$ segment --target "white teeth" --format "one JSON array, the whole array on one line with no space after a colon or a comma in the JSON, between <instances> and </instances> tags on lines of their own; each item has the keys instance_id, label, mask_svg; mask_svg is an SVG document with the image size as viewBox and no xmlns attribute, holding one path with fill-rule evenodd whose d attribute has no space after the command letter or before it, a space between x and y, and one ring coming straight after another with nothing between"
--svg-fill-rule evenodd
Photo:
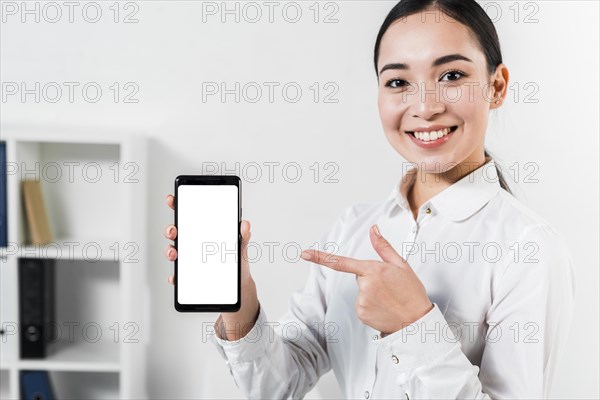
<instances>
[{"instance_id":1,"label":"white teeth","mask_svg":"<svg viewBox=\"0 0 600 400\"><path fill-rule=\"evenodd\" d=\"M452 128L445 128L445 129L437 131L425 132L414 132L414 136L418 139L424 141L431 141L436 140L450 133L451 129Z\"/></svg>"}]
</instances>

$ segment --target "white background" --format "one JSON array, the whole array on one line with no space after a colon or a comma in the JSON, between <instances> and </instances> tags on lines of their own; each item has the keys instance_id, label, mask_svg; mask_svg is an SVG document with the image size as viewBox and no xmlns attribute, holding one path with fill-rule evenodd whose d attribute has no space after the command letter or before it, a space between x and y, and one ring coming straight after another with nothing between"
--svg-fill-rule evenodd
<instances>
[{"instance_id":1,"label":"white background","mask_svg":"<svg viewBox=\"0 0 600 400\"><path fill-rule=\"evenodd\" d=\"M338 23L323 24L324 2L317 24L307 2L299 2L305 16L296 24L282 19L282 2L271 24L263 7L263 20L253 23L231 16L222 24L218 15L202 22L202 2L136 2L138 23L122 24L124 10L115 24L109 2L102 2L103 18L95 24L84 21L79 7L73 24L65 17L57 23L21 21L20 15L8 17L1 27L1 82L61 82L98 83L104 90L98 103L87 103L78 90L72 103L65 92L58 103L13 97L2 102L1 122L5 124L133 129L150 136L151 184L149 200L151 307L151 344L147 369L150 395L155 398L220 398L242 397L224 363L210 343L201 342L201 325L216 320L217 314L179 314L173 308L173 288L165 281L173 267L164 257L163 229L174 217L163 201L172 190L176 175L201 173L205 162L247 165L247 177L242 172L244 217L252 222L252 240L258 243L279 242L274 261L265 255L252 266L261 302L273 322L286 310L290 292L302 287L308 271L306 263L285 261L281 250L284 243L297 242L304 247L317 240L346 204L378 200L387 195L399 177L402 160L388 145L380 126L376 104L377 87L372 62L373 43L383 18L395 2L356 1L336 2ZM569 342L555 382L554 396L564 398L599 398L598 200L598 3L594 1L534 1L536 8L525 8L525 2L500 1L488 10L502 12L496 23L513 87L503 108L491 114L486 145L506 171L510 166L521 172L513 186L519 198L545 217L566 237L576 263L577 285L575 317ZM265 93L258 103L211 97L203 103L202 82L249 83L278 82L280 86L296 81L304 91L298 103L288 103L277 89L272 104ZM138 86L137 103L114 102L109 87L117 81L122 90L129 81ZM326 375L309 397L339 396L332 373ZM303 174L298 183L289 183L282 175L283 164L297 162ZM250 165L279 162L272 183L264 166L261 180L252 184L255 172ZM337 103L323 103L327 82L338 88ZM527 162L535 163L537 183L523 182ZM317 81L322 92L315 104L310 86ZM337 183L325 182L324 175L333 171ZM534 10L537 22L525 24L524 20ZM533 90L536 103L523 101ZM314 162L320 174L315 184Z\"/></svg>"}]
</instances>

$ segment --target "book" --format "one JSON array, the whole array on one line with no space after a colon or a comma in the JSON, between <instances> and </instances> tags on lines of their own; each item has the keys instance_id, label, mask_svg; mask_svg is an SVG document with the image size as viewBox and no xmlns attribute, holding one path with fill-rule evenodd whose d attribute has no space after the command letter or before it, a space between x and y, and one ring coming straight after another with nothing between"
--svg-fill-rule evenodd
<instances>
[{"instance_id":1,"label":"book","mask_svg":"<svg viewBox=\"0 0 600 400\"><path fill-rule=\"evenodd\" d=\"M6 151L6 144L4 141L0 141L0 247L8 247L8 225L7 202L7 184Z\"/></svg>"},{"instance_id":2,"label":"book","mask_svg":"<svg viewBox=\"0 0 600 400\"><path fill-rule=\"evenodd\" d=\"M34 180L26 180L22 182L22 190L27 222L29 230L29 235L30 243L37 244L47 244L52 242L52 236L44 202L42 194L40 181Z\"/></svg>"},{"instance_id":3,"label":"book","mask_svg":"<svg viewBox=\"0 0 600 400\"><path fill-rule=\"evenodd\" d=\"M54 395L52 385L47 371L21 371L21 397L25 400L54 400L55 396Z\"/></svg>"},{"instance_id":4,"label":"book","mask_svg":"<svg viewBox=\"0 0 600 400\"><path fill-rule=\"evenodd\" d=\"M55 287L56 283L55 260L49 259L18 257L19 321L20 331L20 354L22 359L35 359L46 358L55 348L51 345L56 341L58 333L56 329L56 311L55 300L56 296Z\"/></svg>"}]
</instances>

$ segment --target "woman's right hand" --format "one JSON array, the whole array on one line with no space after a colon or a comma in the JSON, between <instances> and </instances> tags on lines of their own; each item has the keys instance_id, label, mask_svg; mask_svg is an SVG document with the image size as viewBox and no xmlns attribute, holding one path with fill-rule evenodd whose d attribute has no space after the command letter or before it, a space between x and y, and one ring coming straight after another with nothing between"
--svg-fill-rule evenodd
<instances>
[{"instance_id":1,"label":"woman's right hand","mask_svg":"<svg viewBox=\"0 0 600 400\"><path fill-rule=\"evenodd\" d=\"M243 220L240 227L242 238L241 250L242 254L241 271L241 306L239 311L235 312L223 313L221 316L226 327L227 335L227 340L236 340L246 334L254 324L258 315L258 302L256 286L251 276L247 253L247 249L251 234L249 221ZM165 254L168 260L173 261L177 260L177 251L172 244L168 244L165 250ZM174 240L177 236L177 229L173 224L169 224L166 228L164 234L167 239ZM166 200L167 205L174 211L174 195L168 194ZM239 333L233 329L230 331L228 326L243 328ZM174 276L172 274L167 278L169 283L174 284Z\"/></svg>"}]
</instances>

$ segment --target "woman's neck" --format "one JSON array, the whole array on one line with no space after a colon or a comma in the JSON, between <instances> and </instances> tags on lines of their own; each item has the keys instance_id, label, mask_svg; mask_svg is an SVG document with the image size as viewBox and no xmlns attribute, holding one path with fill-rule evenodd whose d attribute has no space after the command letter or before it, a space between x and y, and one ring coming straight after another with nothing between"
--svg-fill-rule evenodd
<instances>
[{"instance_id":1,"label":"woman's neck","mask_svg":"<svg viewBox=\"0 0 600 400\"><path fill-rule=\"evenodd\" d=\"M483 156L479 161L465 161L457 165L448 171L440 173L431 173L419 168L416 175L415 182L407 194L407 199L415 220L417 219L419 208L433 197L486 163L492 158Z\"/></svg>"}]
</instances>

